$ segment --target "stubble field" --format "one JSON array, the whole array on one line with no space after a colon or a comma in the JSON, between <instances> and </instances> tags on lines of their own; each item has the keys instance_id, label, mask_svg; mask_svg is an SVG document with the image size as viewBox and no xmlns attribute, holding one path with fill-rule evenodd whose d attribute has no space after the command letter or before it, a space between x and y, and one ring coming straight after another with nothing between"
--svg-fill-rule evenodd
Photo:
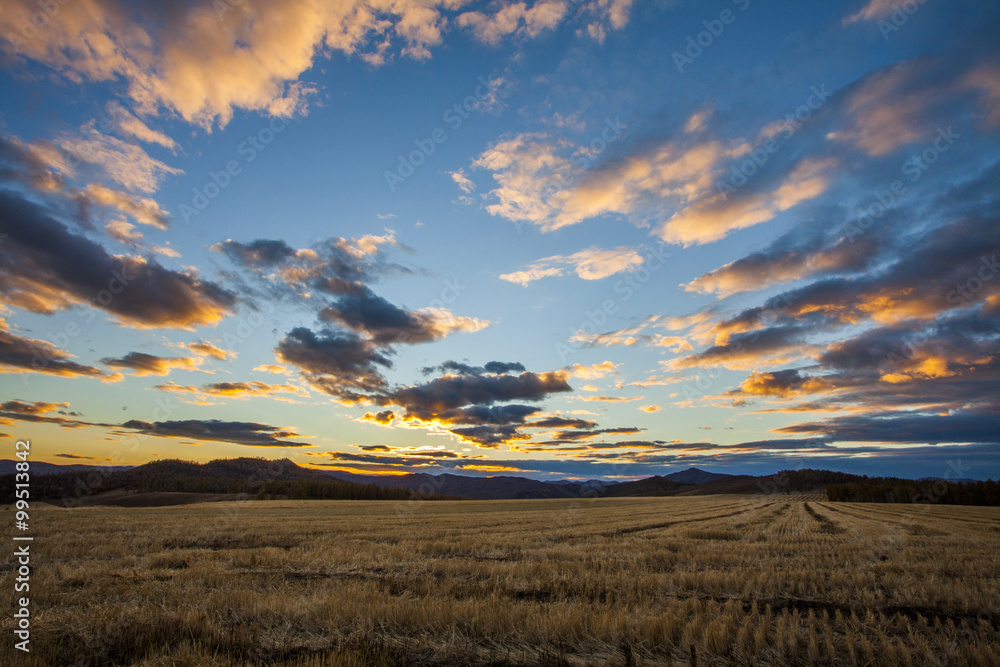
<instances>
[{"instance_id":1,"label":"stubble field","mask_svg":"<svg viewBox=\"0 0 1000 667\"><path fill-rule=\"evenodd\" d=\"M156 508L35 509L32 514L31 654L14 652L10 613L2 619L4 664L52 665L686 665L872 665L1000 665L1000 508L829 503L820 495L751 497L729 496L584 500L429 502L263 501ZM3 560L3 590L13 591L14 559Z\"/></svg>"}]
</instances>

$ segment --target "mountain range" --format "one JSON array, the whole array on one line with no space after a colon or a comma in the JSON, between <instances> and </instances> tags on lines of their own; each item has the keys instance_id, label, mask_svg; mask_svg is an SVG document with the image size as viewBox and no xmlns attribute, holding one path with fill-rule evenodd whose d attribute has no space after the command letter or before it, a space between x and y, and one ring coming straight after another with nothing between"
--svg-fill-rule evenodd
<instances>
[{"instance_id":1,"label":"mountain range","mask_svg":"<svg viewBox=\"0 0 1000 667\"><path fill-rule=\"evenodd\" d=\"M516 476L471 477L447 473L441 474L411 473L400 475L368 475L304 468L287 459L236 458L215 460L204 464L175 460L161 460L134 467L77 464L61 465L38 462L31 462L31 472L50 493L71 487L75 480L98 480L95 490L129 489L150 492L240 493L245 488L266 488L273 494L285 489L291 493L291 484L300 487L298 497L331 497L317 494L316 486L341 485L335 497L341 497L352 487L372 489L378 487L398 493L376 494L380 497L403 497L397 491L406 491L405 496L441 496L479 500L683 495L698 495L718 493L755 493L769 490L765 477L716 473L694 468L628 482L538 480ZM791 490L809 490L821 488L827 483L852 481L856 476L837 473L810 474L803 477L804 471L785 473L795 478L783 484ZM14 474L16 461L0 460L0 475ZM306 496L301 489L308 484L312 485Z\"/></svg>"}]
</instances>

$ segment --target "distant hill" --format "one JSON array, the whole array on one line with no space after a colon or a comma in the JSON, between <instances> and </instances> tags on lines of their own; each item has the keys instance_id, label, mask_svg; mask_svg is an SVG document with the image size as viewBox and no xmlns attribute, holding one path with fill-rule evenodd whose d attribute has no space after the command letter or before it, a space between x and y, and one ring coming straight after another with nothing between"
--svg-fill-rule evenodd
<instances>
[{"instance_id":1,"label":"distant hill","mask_svg":"<svg viewBox=\"0 0 1000 667\"><path fill-rule=\"evenodd\" d=\"M288 459L238 458L216 460L203 464L177 460L161 460L134 467L75 464L61 465L32 462L31 498L67 504L112 504L126 506L149 506L241 498L288 498L401 500L458 498L480 500L713 495L718 494L757 495L823 492L833 501L872 502L933 502L963 504L1000 504L998 483L966 480L912 480L870 477L823 470L780 471L768 476L734 475L708 472L697 468L626 482L609 483L598 480L574 481L543 481L515 476L474 477L451 474L364 475L300 467ZM0 503L14 501L14 461L0 461L0 483Z\"/></svg>"},{"instance_id":2,"label":"distant hill","mask_svg":"<svg viewBox=\"0 0 1000 667\"><path fill-rule=\"evenodd\" d=\"M665 475L663 477L668 480L675 482L690 484L701 484L731 477L732 475L708 472L697 468L689 468L689 469Z\"/></svg>"},{"instance_id":3,"label":"distant hill","mask_svg":"<svg viewBox=\"0 0 1000 667\"><path fill-rule=\"evenodd\" d=\"M604 486L591 483L548 482L513 476L474 477L449 474L432 475L423 473L413 473L401 475L362 475L328 470L325 474L344 481L375 484L385 487L481 500L504 499L526 499L567 498L591 495L595 489Z\"/></svg>"},{"instance_id":4,"label":"distant hill","mask_svg":"<svg viewBox=\"0 0 1000 667\"><path fill-rule=\"evenodd\" d=\"M325 473L345 481L371 483L394 488L427 491L472 499L512 499L533 498L537 499L598 496L645 496L672 495L691 490L698 485L730 478L730 475L709 472L694 468L634 482L605 482L598 480L575 482L562 480L540 481L522 477L511 476L474 477L449 474L432 475L421 473L412 473L401 475L364 475L335 471Z\"/></svg>"},{"instance_id":5,"label":"distant hill","mask_svg":"<svg viewBox=\"0 0 1000 667\"><path fill-rule=\"evenodd\" d=\"M127 469L84 470L54 473L31 477L32 499L59 501L67 505L85 504L96 497L115 497L114 504L130 504L122 501L121 494L107 494L114 490L156 498L158 505L166 493L206 494L220 500L227 496L268 498L382 500L404 500L416 497L431 499L446 497L439 494L384 487L372 483L362 484L334 479L323 472L301 467L288 459L272 460L253 458L219 459L203 464L177 460L162 460ZM0 502L13 503L15 486L13 474L0 478Z\"/></svg>"},{"instance_id":6,"label":"distant hill","mask_svg":"<svg viewBox=\"0 0 1000 667\"><path fill-rule=\"evenodd\" d=\"M30 465L30 471L32 475L41 475L56 474L68 472L79 472L95 470L102 471L126 470L135 466L111 466L87 464L55 464L37 461L29 461ZM0 460L0 476L14 474L16 471L15 464L19 462L16 460Z\"/></svg>"}]
</instances>

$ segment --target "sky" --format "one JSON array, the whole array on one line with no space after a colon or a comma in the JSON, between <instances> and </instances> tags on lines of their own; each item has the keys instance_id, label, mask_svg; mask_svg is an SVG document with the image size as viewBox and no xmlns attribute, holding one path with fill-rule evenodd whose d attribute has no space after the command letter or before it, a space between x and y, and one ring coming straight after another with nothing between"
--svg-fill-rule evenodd
<instances>
[{"instance_id":1,"label":"sky","mask_svg":"<svg viewBox=\"0 0 1000 667\"><path fill-rule=\"evenodd\" d=\"M288 458L304 466L361 473L510 474L545 479L634 479L695 466L719 472L765 474L784 469L821 468L873 475L997 479L1000 466L1000 4L982 1L545 0L208 1L5 0L0 29L0 426L5 440L30 439L33 461L135 465L158 459Z\"/></svg>"}]
</instances>

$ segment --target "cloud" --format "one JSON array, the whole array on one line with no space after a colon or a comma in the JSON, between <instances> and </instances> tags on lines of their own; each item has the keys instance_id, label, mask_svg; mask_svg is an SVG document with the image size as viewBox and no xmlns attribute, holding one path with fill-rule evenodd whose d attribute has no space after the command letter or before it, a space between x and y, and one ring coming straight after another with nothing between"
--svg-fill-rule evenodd
<instances>
[{"instance_id":1,"label":"cloud","mask_svg":"<svg viewBox=\"0 0 1000 667\"><path fill-rule=\"evenodd\" d=\"M616 368L620 365L610 361L604 361L604 362L588 365L576 363L564 369L571 377L586 379L597 379L605 377L611 373L616 373Z\"/></svg>"},{"instance_id":2,"label":"cloud","mask_svg":"<svg viewBox=\"0 0 1000 667\"><path fill-rule=\"evenodd\" d=\"M499 140L474 160L471 166L490 171L497 185L489 194L493 201L487 204L487 212L513 221L533 223L543 231L551 231L606 214L629 216L643 223L656 223L658 235L667 242L684 244L705 243L720 239L730 231L758 224L825 191L838 160L831 157L804 158L781 165L777 159L768 168L774 173L757 184L729 193L720 190L717 184L724 182L730 162L752 159L748 155L771 139L763 134L751 140L740 138L728 140L710 136L713 129L705 124L702 111L695 114L701 122L684 124L688 129L665 139L644 143L626 156L591 167L576 157L581 150L565 138L556 139L541 133L526 133ZM675 213L664 221L664 210Z\"/></svg>"},{"instance_id":3,"label":"cloud","mask_svg":"<svg viewBox=\"0 0 1000 667\"><path fill-rule=\"evenodd\" d=\"M213 245L212 250L223 253L236 263L249 268L262 269L270 268L295 256L296 252L283 240L274 240L260 239L245 243L230 240Z\"/></svg>"},{"instance_id":4,"label":"cloud","mask_svg":"<svg viewBox=\"0 0 1000 667\"><path fill-rule=\"evenodd\" d=\"M121 428L151 436L165 438L223 442L240 445L260 447L310 447L314 445L288 439L302 437L293 429L252 422L224 421L214 420L188 420L155 422L151 423L139 420L130 420L121 425Z\"/></svg>"},{"instance_id":5,"label":"cloud","mask_svg":"<svg viewBox=\"0 0 1000 667\"><path fill-rule=\"evenodd\" d=\"M831 133L830 138L851 143L871 156L882 156L933 133L933 127L926 127L929 108L944 101L937 98L935 88L926 85L919 79L924 69L918 60L875 72L852 92L846 108L853 119L850 127Z\"/></svg>"},{"instance_id":6,"label":"cloud","mask_svg":"<svg viewBox=\"0 0 1000 667\"><path fill-rule=\"evenodd\" d=\"M178 385L171 382L155 386L156 389L177 393L194 395L203 400L210 397L229 398L243 400L254 397L273 397L288 401L287 395L307 397L309 393L300 387L288 384L270 384L257 381L235 382L229 381L206 384L199 387Z\"/></svg>"},{"instance_id":7,"label":"cloud","mask_svg":"<svg viewBox=\"0 0 1000 667\"><path fill-rule=\"evenodd\" d=\"M91 215L95 209L108 209L131 218L138 223L165 230L169 227L168 214L153 199L120 191L98 183L90 183L81 189L71 185L69 179L77 176L83 159L50 142L38 141L28 144L17 138L0 135L0 180L24 185L44 196L57 199L68 211L68 215L85 228L91 227Z\"/></svg>"},{"instance_id":8,"label":"cloud","mask_svg":"<svg viewBox=\"0 0 1000 667\"><path fill-rule=\"evenodd\" d=\"M95 204L112 208L131 217L141 224L155 227L162 230L169 229L167 212L160 208L159 204L152 199L130 195L99 184L89 184L78 197L83 199L90 205Z\"/></svg>"},{"instance_id":9,"label":"cloud","mask_svg":"<svg viewBox=\"0 0 1000 667\"><path fill-rule=\"evenodd\" d=\"M796 424L777 429L778 432L791 434L814 433L830 439L843 442L914 443L997 443L1000 438L1000 415L994 412L959 411L952 414L940 415L900 412L836 417L821 421Z\"/></svg>"},{"instance_id":10,"label":"cloud","mask_svg":"<svg viewBox=\"0 0 1000 667\"><path fill-rule=\"evenodd\" d=\"M664 347L677 352L694 349L685 338L679 336L665 335L651 332L652 327L666 327L675 331L678 327L673 327L671 321L658 315L651 315L637 326L601 333L589 333L581 330L569 338L568 342L578 346L595 347L632 346L643 343L659 347Z\"/></svg>"},{"instance_id":11,"label":"cloud","mask_svg":"<svg viewBox=\"0 0 1000 667\"><path fill-rule=\"evenodd\" d=\"M705 198L677 212L660 227L659 234L665 241L686 245L707 243L719 240L732 231L752 226L772 219L778 213L791 208L804 201L816 198L826 190L830 183L830 174L839 163L833 158L804 159L792 169L775 188L768 192L748 191L734 195L720 194Z\"/></svg>"},{"instance_id":12,"label":"cloud","mask_svg":"<svg viewBox=\"0 0 1000 667\"><path fill-rule=\"evenodd\" d=\"M899 0L869 0L865 6L857 12L849 16L842 21L845 25L857 22L863 20L875 20L883 18L891 14L893 10L899 6Z\"/></svg>"},{"instance_id":13,"label":"cloud","mask_svg":"<svg viewBox=\"0 0 1000 667\"><path fill-rule=\"evenodd\" d=\"M93 122L82 128L80 134L63 134L56 139L56 145L77 161L96 165L101 169L104 175L129 190L150 193L158 189L160 183L165 176L179 174L183 172L151 157L139 146L102 133L95 128Z\"/></svg>"},{"instance_id":14,"label":"cloud","mask_svg":"<svg viewBox=\"0 0 1000 667\"><path fill-rule=\"evenodd\" d=\"M574 442L584 440L590 440L603 435L617 435L638 433L644 430L637 427L618 427L614 428L573 430L564 430L556 432L552 437L548 444L552 444L566 442Z\"/></svg>"},{"instance_id":15,"label":"cloud","mask_svg":"<svg viewBox=\"0 0 1000 667\"><path fill-rule=\"evenodd\" d=\"M569 255L558 255L544 258L532 263L525 269L512 273L499 275L502 280L525 286L536 280L546 277L562 275L563 267L568 267L584 280L598 280L621 272L634 270L644 262L642 256L634 250L623 246L612 250L605 250L594 247Z\"/></svg>"},{"instance_id":16,"label":"cloud","mask_svg":"<svg viewBox=\"0 0 1000 667\"><path fill-rule=\"evenodd\" d=\"M464 193L469 194L473 192L476 188L476 185L467 177L462 169L452 172L448 172L448 174Z\"/></svg>"},{"instance_id":17,"label":"cloud","mask_svg":"<svg viewBox=\"0 0 1000 667\"><path fill-rule=\"evenodd\" d=\"M802 375L799 369L788 369L776 371L755 371L740 385L739 394L751 396L760 396L784 398L830 390L834 386L821 377L811 377Z\"/></svg>"},{"instance_id":18,"label":"cloud","mask_svg":"<svg viewBox=\"0 0 1000 667\"><path fill-rule=\"evenodd\" d=\"M613 396L581 396L578 400L586 402L597 402L620 403L641 400L646 397L642 396L627 397Z\"/></svg>"},{"instance_id":19,"label":"cloud","mask_svg":"<svg viewBox=\"0 0 1000 667\"><path fill-rule=\"evenodd\" d=\"M230 313L235 301L235 295L216 284L202 280L190 273L182 273L164 268L154 260L127 255L109 255L101 245L69 230L38 205L9 192L0 192L0 232L8 236L0 247L0 292L5 303L33 312L47 314L76 305L87 305L105 310L125 325L141 328L186 328L215 324Z\"/></svg>"},{"instance_id":20,"label":"cloud","mask_svg":"<svg viewBox=\"0 0 1000 667\"><path fill-rule=\"evenodd\" d=\"M514 372L523 372L527 369L521 362L508 362L492 361L488 362L482 366L474 366L465 363L448 360L437 366L424 367L421 372L426 375L438 371L443 373L467 375L500 374L504 374Z\"/></svg>"},{"instance_id":21,"label":"cloud","mask_svg":"<svg viewBox=\"0 0 1000 667\"><path fill-rule=\"evenodd\" d=\"M111 375L98 368L71 361L73 355L46 341L19 336L11 332L8 324L0 317L0 373L17 373L34 372L67 377L94 377L106 381L115 381L122 378L120 374Z\"/></svg>"},{"instance_id":22,"label":"cloud","mask_svg":"<svg viewBox=\"0 0 1000 667\"><path fill-rule=\"evenodd\" d=\"M381 346L396 344L413 344L439 340L455 332L476 332L490 325L488 321L455 315L442 308L427 308L415 311L407 311L390 303L367 288L359 288L357 293L342 296L336 301L319 312L321 321L337 324L368 337L375 344Z\"/></svg>"},{"instance_id":23,"label":"cloud","mask_svg":"<svg viewBox=\"0 0 1000 667\"><path fill-rule=\"evenodd\" d=\"M10 426L19 421L34 423L46 423L55 424L68 429L82 428L88 426L101 426L101 424L94 424L76 419L67 418L67 416L79 416L78 413L65 411L69 403L61 403L37 401L31 402L16 400L10 400L0 404L0 424ZM58 414L50 414L54 412Z\"/></svg>"},{"instance_id":24,"label":"cloud","mask_svg":"<svg viewBox=\"0 0 1000 667\"><path fill-rule=\"evenodd\" d=\"M296 327L279 342L275 352L278 360L298 367L310 383L319 390L349 402L364 400L368 394L385 389L388 385L379 368L392 368L392 361L369 342L351 333L322 331L318 334L304 327Z\"/></svg>"},{"instance_id":25,"label":"cloud","mask_svg":"<svg viewBox=\"0 0 1000 667\"><path fill-rule=\"evenodd\" d=\"M395 415L394 411L390 410L385 410L375 413L365 413L362 419L365 421L371 421L383 425L387 425L393 422Z\"/></svg>"},{"instance_id":26,"label":"cloud","mask_svg":"<svg viewBox=\"0 0 1000 667\"><path fill-rule=\"evenodd\" d=\"M151 129L141 120L119 102L113 101L107 104L107 110L118 131L131 136L141 141L160 145L172 151L176 151L179 147L177 143L164 133Z\"/></svg>"},{"instance_id":27,"label":"cloud","mask_svg":"<svg viewBox=\"0 0 1000 667\"><path fill-rule=\"evenodd\" d=\"M816 348L804 342L811 330L805 327L791 326L777 326L766 329L733 335L724 343L714 345L704 350L660 363L670 370L676 370L722 366L731 369L751 368L763 363L782 363L806 356L813 352Z\"/></svg>"},{"instance_id":28,"label":"cloud","mask_svg":"<svg viewBox=\"0 0 1000 667\"><path fill-rule=\"evenodd\" d=\"M201 341L194 343L183 344L180 346L200 356L211 357L220 361L225 361L237 358L237 353L233 351L223 349L211 343Z\"/></svg>"},{"instance_id":29,"label":"cloud","mask_svg":"<svg viewBox=\"0 0 1000 667\"><path fill-rule=\"evenodd\" d=\"M987 111L987 123L994 126L1000 123L1000 66L984 64L973 68L962 78L961 85L965 88L978 92Z\"/></svg>"},{"instance_id":30,"label":"cloud","mask_svg":"<svg viewBox=\"0 0 1000 667\"><path fill-rule=\"evenodd\" d=\"M133 351L120 358L105 358L101 360L102 363L113 368L134 370L134 376L148 376L152 375L165 376L173 369L188 370L199 370L202 361L201 357L162 357Z\"/></svg>"},{"instance_id":31,"label":"cloud","mask_svg":"<svg viewBox=\"0 0 1000 667\"><path fill-rule=\"evenodd\" d=\"M489 14L477 11L466 12L456 17L456 22L460 27L469 29L478 41L495 46L502 40L512 36L516 37L533 38L543 31L555 28L562 20L569 9L569 4L561 0L539 0L529 7L523 2L514 2L501 6L496 12Z\"/></svg>"},{"instance_id":32,"label":"cloud","mask_svg":"<svg viewBox=\"0 0 1000 667\"><path fill-rule=\"evenodd\" d=\"M764 250L752 253L719 268L701 275L684 285L685 291L717 294L720 298L744 292L759 290L775 284L799 280L817 275L830 275L864 271L873 265L890 246L885 232L895 231L896 226L888 219L868 233L855 237L843 233L848 227L840 225L832 226L828 233L816 229L815 223L811 221L775 240ZM858 223L852 220L848 225Z\"/></svg>"},{"instance_id":33,"label":"cloud","mask_svg":"<svg viewBox=\"0 0 1000 667\"><path fill-rule=\"evenodd\" d=\"M110 237L123 244L133 246L143 241L144 237L142 233L135 230L134 226L122 220L115 220L105 226L105 230Z\"/></svg>"},{"instance_id":34,"label":"cloud","mask_svg":"<svg viewBox=\"0 0 1000 667\"><path fill-rule=\"evenodd\" d=\"M528 38L555 27L568 15L569 4L560 0L508 4L492 12L461 12L464 3L451 0L380 0L325 3L314 0L291 0L280 5L254 2L227 5L204 0L180 5L140 2L124 6L116 0L94 0L84 3L63 5L48 17L47 25L30 39L15 38L3 44L7 52L48 65L73 82L122 80L134 114L144 118L166 111L207 129L227 124L236 110L255 111L282 118L304 113L317 89L299 78L333 50L377 66L399 57L421 60L431 57L431 49L441 44L450 23L469 31L476 39L490 43L511 33ZM31 0L12 0L0 20L0 35L20 35L20 19L39 11ZM622 0L587 3L587 10L616 29L627 22L629 3ZM157 131L145 131L133 121L123 124L122 129L143 140L160 142Z\"/></svg>"},{"instance_id":35,"label":"cloud","mask_svg":"<svg viewBox=\"0 0 1000 667\"><path fill-rule=\"evenodd\" d=\"M263 364L255 367L252 370L256 372L261 372L284 375L289 375L290 371L285 367L273 364Z\"/></svg>"},{"instance_id":36,"label":"cloud","mask_svg":"<svg viewBox=\"0 0 1000 667\"><path fill-rule=\"evenodd\" d=\"M336 379L328 375L324 380L331 387L319 387L349 402L372 402L384 407L397 406L401 410L391 409L366 413L361 419L384 425L406 426L450 433L463 441L486 447L494 447L510 441L525 440L531 437L520 433L521 428L544 428L573 426L590 427L594 422L549 418L528 423L527 419L541 413L541 408L509 401L540 401L552 394L571 391L566 374L561 371L538 373L524 371L517 375L506 374L515 368L523 368L521 364L490 362L483 367L447 362L441 366L458 370L421 384L391 388L385 382L382 387L371 386L356 390L337 385ZM431 372L437 368L423 369Z\"/></svg>"},{"instance_id":37,"label":"cloud","mask_svg":"<svg viewBox=\"0 0 1000 667\"><path fill-rule=\"evenodd\" d=\"M589 420L574 418L567 418L555 416L540 419L523 424L525 428L555 428L566 429L571 428L575 429L590 428L597 426L597 422Z\"/></svg>"},{"instance_id":38,"label":"cloud","mask_svg":"<svg viewBox=\"0 0 1000 667\"><path fill-rule=\"evenodd\" d=\"M329 237L307 248L294 249L282 240L260 239L242 243L231 239L212 245L212 250L223 254L271 298L295 299L308 304L315 303L317 292L321 295L357 295L367 291L367 284L382 276L393 274L413 274L413 270L385 259L383 249L390 247L400 247L391 231L383 235L369 235L358 238Z\"/></svg>"},{"instance_id":39,"label":"cloud","mask_svg":"<svg viewBox=\"0 0 1000 667\"><path fill-rule=\"evenodd\" d=\"M457 436L464 442L472 443L482 448L497 448L505 444L520 440L526 440L531 437L519 432L517 426L513 425L494 426L490 425L481 425L479 426L452 428L449 432Z\"/></svg>"},{"instance_id":40,"label":"cloud","mask_svg":"<svg viewBox=\"0 0 1000 667\"><path fill-rule=\"evenodd\" d=\"M832 324L856 324L867 321L890 323L912 318L930 319L941 313L957 308L973 307L986 301L1000 290L1000 279L983 280L979 275L995 277L1000 268L994 269L994 255L1000 252L1000 243L993 232L996 226L996 212L983 210L975 217L954 220L907 239L906 243L879 257L885 268L856 277L830 277L770 298L760 307L749 308L717 325L716 331L743 331L759 326L768 317L789 321L826 322ZM974 292L969 289L970 282L980 287Z\"/></svg>"},{"instance_id":41,"label":"cloud","mask_svg":"<svg viewBox=\"0 0 1000 667\"><path fill-rule=\"evenodd\" d=\"M402 387L386 393L379 399L380 403L398 405L406 410L404 417L413 417L426 421L443 418L447 419L449 411L468 406L488 406L495 403L516 400L539 401L552 394L572 391L567 381L568 376L560 371L537 373L526 371L518 375L446 375L421 384Z\"/></svg>"}]
</instances>

